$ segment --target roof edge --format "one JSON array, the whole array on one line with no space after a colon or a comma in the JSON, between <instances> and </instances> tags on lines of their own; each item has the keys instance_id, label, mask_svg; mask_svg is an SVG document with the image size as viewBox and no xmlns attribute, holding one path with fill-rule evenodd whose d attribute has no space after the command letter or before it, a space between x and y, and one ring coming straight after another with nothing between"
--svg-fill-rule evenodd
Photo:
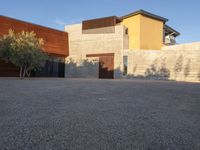
<instances>
[{"instance_id":1,"label":"roof edge","mask_svg":"<svg viewBox=\"0 0 200 150\"><path fill-rule=\"evenodd\" d=\"M100 17L92 19L84 20L82 22L90 21L104 19L111 18L115 18L122 21L121 18L122 17L114 16L108 16L106 17Z\"/></svg>"},{"instance_id":2,"label":"roof edge","mask_svg":"<svg viewBox=\"0 0 200 150\"><path fill-rule=\"evenodd\" d=\"M176 34L176 36L180 36L178 35L182 34L171 27L165 24L164 27L165 28L167 28L173 32L177 33Z\"/></svg>"},{"instance_id":3,"label":"roof edge","mask_svg":"<svg viewBox=\"0 0 200 150\"><path fill-rule=\"evenodd\" d=\"M30 24L44 28L53 30L59 32L60 32L64 33L62 32L66 33L67 33L67 32L57 29L50 27L42 25L35 23L34 23L27 21L22 20L10 17L2 15L0 15L0 17L11 19L17 21Z\"/></svg>"},{"instance_id":4,"label":"roof edge","mask_svg":"<svg viewBox=\"0 0 200 150\"><path fill-rule=\"evenodd\" d=\"M122 20L136 15L140 14L154 19L161 21L165 22L164 23L168 21L168 19L157 15L151 13L141 9L141 10L136 11L132 13L125 15L119 18L123 19Z\"/></svg>"}]
</instances>

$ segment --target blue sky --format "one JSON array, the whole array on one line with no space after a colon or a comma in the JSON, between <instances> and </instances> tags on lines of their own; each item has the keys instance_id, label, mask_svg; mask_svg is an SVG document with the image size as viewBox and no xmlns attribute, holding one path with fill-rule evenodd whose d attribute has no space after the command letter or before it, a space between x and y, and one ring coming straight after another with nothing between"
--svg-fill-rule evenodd
<instances>
[{"instance_id":1,"label":"blue sky","mask_svg":"<svg viewBox=\"0 0 200 150\"><path fill-rule=\"evenodd\" d=\"M54 28L61 30L63 30L65 24L69 24L81 22L82 20L115 15L118 16L122 16L134 11L141 9L145 10L169 19L169 21L167 24L179 31L182 35L177 39L178 43L182 43L195 42L200 41L200 10L199 8L200 4L200 0L0 0L1 3L0 8L0 15L8 16L30 22Z\"/></svg>"}]
</instances>

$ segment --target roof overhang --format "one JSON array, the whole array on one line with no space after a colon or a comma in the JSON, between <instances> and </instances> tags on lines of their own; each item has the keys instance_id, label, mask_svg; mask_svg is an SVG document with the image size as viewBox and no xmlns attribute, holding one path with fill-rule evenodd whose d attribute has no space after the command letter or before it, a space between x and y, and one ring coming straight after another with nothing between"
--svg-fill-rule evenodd
<instances>
[{"instance_id":1,"label":"roof overhang","mask_svg":"<svg viewBox=\"0 0 200 150\"><path fill-rule=\"evenodd\" d=\"M122 20L136 15L140 14L144 16L148 16L147 17L161 21L165 23L169 20L165 18L151 13L143 10L138 10L138 11L131 13L127 15L121 17Z\"/></svg>"},{"instance_id":2,"label":"roof overhang","mask_svg":"<svg viewBox=\"0 0 200 150\"><path fill-rule=\"evenodd\" d=\"M164 26L165 34L166 35L172 35L176 37L180 35L180 33L171 27L165 24Z\"/></svg>"}]
</instances>

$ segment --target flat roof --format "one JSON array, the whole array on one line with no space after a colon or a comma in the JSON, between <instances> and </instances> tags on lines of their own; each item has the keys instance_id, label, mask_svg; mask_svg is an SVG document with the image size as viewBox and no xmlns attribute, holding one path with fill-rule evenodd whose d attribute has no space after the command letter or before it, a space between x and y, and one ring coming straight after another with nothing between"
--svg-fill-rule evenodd
<instances>
[{"instance_id":1,"label":"flat roof","mask_svg":"<svg viewBox=\"0 0 200 150\"><path fill-rule=\"evenodd\" d=\"M11 19L17 21L30 24L40 27L44 28L49 29L60 32L64 32L64 31L53 28L41 25L34 23L33 23L26 21L14 18L6 16L0 15L0 17Z\"/></svg>"},{"instance_id":2,"label":"flat roof","mask_svg":"<svg viewBox=\"0 0 200 150\"><path fill-rule=\"evenodd\" d=\"M168 21L169 20L165 18L151 13L143 10L142 9L137 11L136 11L121 17L121 19L125 19L139 14L152 18L160 21L164 22L164 23Z\"/></svg>"}]
</instances>

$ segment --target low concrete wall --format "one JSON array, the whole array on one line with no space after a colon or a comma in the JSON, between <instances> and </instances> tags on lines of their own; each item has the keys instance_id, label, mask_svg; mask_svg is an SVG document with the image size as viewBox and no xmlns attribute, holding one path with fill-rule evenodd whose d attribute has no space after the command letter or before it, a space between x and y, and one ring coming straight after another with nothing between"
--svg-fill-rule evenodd
<instances>
[{"instance_id":1,"label":"low concrete wall","mask_svg":"<svg viewBox=\"0 0 200 150\"><path fill-rule=\"evenodd\" d=\"M200 51L200 42L196 42L194 43L189 43L183 44L179 44L171 46L166 46L162 47L162 50L187 50L194 51L195 50Z\"/></svg>"},{"instance_id":2,"label":"low concrete wall","mask_svg":"<svg viewBox=\"0 0 200 150\"><path fill-rule=\"evenodd\" d=\"M65 62L66 64L65 73L65 77L70 78L98 78L99 76L99 62L98 58L85 58L83 59L79 57L68 57Z\"/></svg>"},{"instance_id":3,"label":"low concrete wall","mask_svg":"<svg viewBox=\"0 0 200 150\"><path fill-rule=\"evenodd\" d=\"M125 50L123 54L128 56L128 71L129 77L141 77L159 79L163 79L181 81L200 81L200 43L190 43L192 44L187 44L165 47L162 48L164 49L160 51L156 50Z\"/></svg>"}]
</instances>

